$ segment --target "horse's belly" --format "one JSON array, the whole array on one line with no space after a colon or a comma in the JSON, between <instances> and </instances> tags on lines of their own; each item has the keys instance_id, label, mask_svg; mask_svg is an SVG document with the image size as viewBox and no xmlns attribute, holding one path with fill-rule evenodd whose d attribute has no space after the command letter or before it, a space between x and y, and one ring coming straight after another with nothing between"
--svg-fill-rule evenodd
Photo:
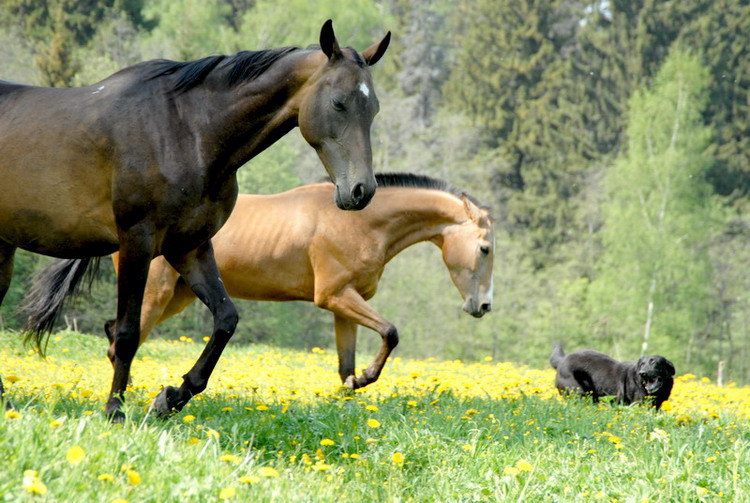
<instances>
[{"instance_id":1,"label":"horse's belly","mask_svg":"<svg viewBox=\"0 0 750 503\"><path fill-rule=\"evenodd\" d=\"M56 213L30 208L11 210L0 207L0 239L16 247L36 253L64 258L73 258L85 256L97 256L106 255L116 251L119 247L113 218L97 218L93 215L71 215L61 209Z\"/></svg>"}]
</instances>

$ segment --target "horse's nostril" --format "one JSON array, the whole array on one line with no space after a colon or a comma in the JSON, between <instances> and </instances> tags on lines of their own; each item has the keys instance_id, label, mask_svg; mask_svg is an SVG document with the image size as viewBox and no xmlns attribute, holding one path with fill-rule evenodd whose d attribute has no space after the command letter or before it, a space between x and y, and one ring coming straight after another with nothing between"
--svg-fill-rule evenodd
<instances>
[{"instance_id":1,"label":"horse's nostril","mask_svg":"<svg viewBox=\"0 0 750 503\"><path fill-rule=\"evenodd\" d=\"M485 313L491 311L491 304L489 303L482 303L480 307L481 311Z\"/></svg>"},{"instance_id":2,"label":"horse's nostril","mask_svg":"<svg viewBox=\"0 0 750 503\"><path fill-rule=\"evenodd\" d=\"M351 192L351 196L353 200L357 203L363 199L364 195L364 188L363 184L359 183L353 187L353 188Z\"/></svg>"}]
</instances>

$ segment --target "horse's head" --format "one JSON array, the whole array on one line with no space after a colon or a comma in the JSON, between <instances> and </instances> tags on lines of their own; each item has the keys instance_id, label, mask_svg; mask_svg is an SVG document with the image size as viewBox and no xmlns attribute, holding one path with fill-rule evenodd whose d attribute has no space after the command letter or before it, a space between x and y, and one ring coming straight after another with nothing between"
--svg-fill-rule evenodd
<instances>
[{"instance_id":1,"label":"horse's head","mask_svg":"<svg viewBox=\"0 0 750 503\"><path fill-rule=\"evenodd\" d=\"M468 218L466 222L448 227L443 234L441 247L444 262L448 268L452 280L464 299L463 310L478 319L491 310L493 293L494 232L489 212L473 203L467 196L463 194L462 198Z\"/></svg>"},{"instance_id":2,"label":"horse's head","mask_svg":"<svg viewBox=\"0 0 750 503\"><path fill-rule=\"evenodd\" d=\"M358 210L366 207L375 192L377 185L372 169L372 156L370 130L373 119L379 108L369 68L381 58L390 41L390 31L383 39L360 54L349 48L341 49L334 34L330 19L322 27L320 37L321 50L327 59L308 82L308 88L299 109L298 123L303 136L315 149L336 187L335 200L339 209Z\"/></svg>"}]
</instances>

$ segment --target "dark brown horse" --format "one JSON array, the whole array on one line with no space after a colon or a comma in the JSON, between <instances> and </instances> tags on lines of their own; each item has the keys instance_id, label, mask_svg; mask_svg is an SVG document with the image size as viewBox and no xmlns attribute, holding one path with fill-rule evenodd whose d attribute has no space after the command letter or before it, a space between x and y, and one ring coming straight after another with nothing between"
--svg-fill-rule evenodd
<instances>
[{"instance_id":1,"label":"dark brown horse","mask_svg":"<svg viewBox=\"0 0 750 503\"><path fill-rule=\"evenodd\" d=\"M430 241L441 248L443 260L464 301L463 310L478 318L490 311L492 302L492 274L494 255L494 235L490 213L473 199L440 180L412 174L378 174L379 189L371 204L363 211L341 214L331 202L333 187L330 183L309 184L280 194L268 195L241 195L230 218L212 240L219 269L228 293L234 298L277 301L302 300L312 302L333 314L341 381L355 390L376 381L399 338L397 328L366 302L374 296L386 264L404 249L418 242ZM157 324L180 312L195 299L195 295L162 256L151 263L143 304L140 335L142 344ZM355 356L357 329L360 325L376 331L383 339L380 350L371 364L359 376L355 375ZM111 345L108 355L114 362L114 349ZM116 253L113 259L117 269L118 259Z\"/></svg>"},{"instance_id":2,"label":"dark brown horse","mask_svg":"<svg viewBox=\"0 0 750 503\"><path fill-rule=\"evenodd\" d=\"M42 277L29 306L29 327L40 345L43 333L52 327L64 298L79 282L93 257L120 252L120 270L114 339L115 369L106 414L118 419L132 361L138 348L141 305L150 259L162 254L214 315L214 331L206 347L179 387L166 387L154 402L156 412L165 416L182 408L194 394L201 393L236 325L238 315L221 282L209 240L229 217L237 196L236 169L297 126L319 156L336 185L335 202L340 209L358 210L366 206L377 187L371 165L370 125L379 107L368 67L376 63L386 50L391 34L361 53L338 46L330 20L321 29L319 49L285 48L208 57L193 62L151 61L129 67L92 86L67 89L42 88L6 83L0 83L0 267L0 300L8 290L15 248L73 260L57 261Z\"/></svg>"}]
</instances>

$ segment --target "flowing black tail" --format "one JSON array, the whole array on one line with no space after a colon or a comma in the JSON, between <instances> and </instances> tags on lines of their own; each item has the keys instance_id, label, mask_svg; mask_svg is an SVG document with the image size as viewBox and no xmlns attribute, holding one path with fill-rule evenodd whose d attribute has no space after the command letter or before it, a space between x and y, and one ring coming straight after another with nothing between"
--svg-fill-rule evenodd
<instances>
[{"instance_id":1,"label":"flowing black tail","mask_svg":"<svg viewBox=\"0 0 750 503\"><path fill-rule=\"evenodd\" d=\"M20 311L29 318L24 327L26 343L33 341L43 355L46 348L46 343L49 335L52 331L66 303L66 299L74 297L81 293L82 281L86 277L86 288L90 288L98 273L100 257L79 259L63 259L55 260L36 274L31 287L24 300Z\"/></svg>"},{"instance_id":2,"label":"flowing black tail","mask_svg":"<svg viewBox=\"0 0 750 503\"><path fill-rule=\"evenodd\" d=\"M565 356L561 343L557 342L554 347L551 355L549 359L551 366L555 369L557 369L560 362Z\"/></svg>"}]
</instances>

